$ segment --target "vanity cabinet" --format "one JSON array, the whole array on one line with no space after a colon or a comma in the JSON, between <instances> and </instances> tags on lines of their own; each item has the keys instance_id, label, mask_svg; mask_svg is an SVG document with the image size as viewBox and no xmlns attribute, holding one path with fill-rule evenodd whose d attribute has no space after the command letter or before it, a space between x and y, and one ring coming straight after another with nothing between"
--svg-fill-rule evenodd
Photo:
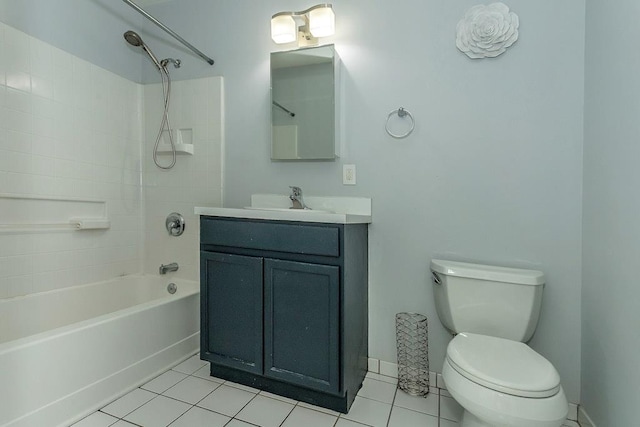
<instances>
[{"instance_id":1,"label":"vanity cabinet","mask_svg":"<svg viewBox=\"0 0 640 427\"><path fill-rule=\"evenodd\" d=\"M211 362L211 375L346 413L361 386L367 368L367 224L334 224L211 217L201 216L201 359Z\"/></svg>"}]
</instances>

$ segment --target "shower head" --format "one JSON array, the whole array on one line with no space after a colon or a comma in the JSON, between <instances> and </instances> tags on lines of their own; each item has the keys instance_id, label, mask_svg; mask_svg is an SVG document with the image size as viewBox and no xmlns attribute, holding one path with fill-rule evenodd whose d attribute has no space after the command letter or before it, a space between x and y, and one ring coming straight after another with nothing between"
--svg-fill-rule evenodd
<instances>
[{"instance_id":1,"label":"shower head","mask_svg":"<svg viewBox=\"0 0 640 427\"><path fill-rule=\"evenodd\" d=\"M144 45L144 44L141 38L136 32L129 30L124 33L124 37L127 42L132 45L136 47L138 47Z\"/></svg>"},{"instance_id":2,"label":"shower head","mask_svg":"<svg viewBox=\"0 0 640 427\"><path fill-rule=\"evenodd\" d=\"M154 63L159 70L162 70L162 66L157 58L142 40L142 39L135 31L129 30L124 33L124 37L127 42L133 46L137 47L141 47L148 55Z\"/></svg>"}]
</instances>

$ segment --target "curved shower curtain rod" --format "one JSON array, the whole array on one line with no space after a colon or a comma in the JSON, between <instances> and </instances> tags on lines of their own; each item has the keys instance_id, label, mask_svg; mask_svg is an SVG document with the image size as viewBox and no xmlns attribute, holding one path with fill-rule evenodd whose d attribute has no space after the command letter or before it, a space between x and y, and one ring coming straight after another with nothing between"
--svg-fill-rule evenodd
<instances>
[{"instance_id":1,"label":"curved shower curtain rod","mask_svg":"<svg viewBox=\"0 0 640 427\"><path fill-rule=\"evenodd\" d=\"M139 6L130 0L122 0L127 4L133 8L148 19L191 50L199 56L204 60L211 65L214 65L214 60L210 58L192 45L177 34L165 25L152 16Z\"/></svg>"}]
</instances>

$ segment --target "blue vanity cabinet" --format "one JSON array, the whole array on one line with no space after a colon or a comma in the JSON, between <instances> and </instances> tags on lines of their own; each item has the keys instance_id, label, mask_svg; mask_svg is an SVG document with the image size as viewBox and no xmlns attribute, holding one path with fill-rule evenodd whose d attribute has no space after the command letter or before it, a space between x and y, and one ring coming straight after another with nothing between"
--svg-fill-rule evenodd
<instances>
[{"instance_id":1,"label":"blue vanity cabinet","mask_svg":"<svg viewBox=\"0 0 640 427\"><path fill-rule=\"evenodd\" d=\"M201 359L210 361L211 375L316 405L347 413L361 385L367 370L368 321L367 280L367 224L329 224L201 216Z\"/></svg>"},{"instance_id":2,"label":"blue vanity cabinet","mask_svg":"<svg viewBox=\"0 0 640 427\"><path fill-rule=\"evenodd\" d=\"M265 304L264 316L265 376L333 393L339 392L339 267L279 260L267 259L264 266Z\"/></svg>"},{"instance_id":3,"label":"blue vanity cabinet","mask_svg":"<svg viewBox=\"0 0 640 427\"><path fill-rule=\"evenodd\" d=\"M203 281L209 284L201 295L201 305L207 309L201 312L202 323L212 327L200 330L207 334L202 340L205 344L201 348L208 361L249 372L261 373L263 369L263 321L262 317L263 295L262 284L263 262L261 258L204 251L201 255L201 266L203 274Z\"/></svg>"}]
</instances>

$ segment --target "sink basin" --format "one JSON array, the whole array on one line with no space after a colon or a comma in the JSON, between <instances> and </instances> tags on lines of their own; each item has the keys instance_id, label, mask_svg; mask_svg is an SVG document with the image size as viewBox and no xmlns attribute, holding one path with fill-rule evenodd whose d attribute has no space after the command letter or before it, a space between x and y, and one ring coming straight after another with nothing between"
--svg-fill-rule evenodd
<instances>
[{"instance_id":1,"label":"sink basin","mask_svg":"<svg viewBox=\"0 0 640 427\"><path fill-rule=\"evenodd\" d=\"M304 201L319 209L289 209L290 200L288 195L268 194L253 194L251 198L251 202L246 208L194 207L195 215L231 218L237 218L276 221L285 221L319 223L354 224L368 224L372 222L371 211L371 199L367 198L341 197L317 197L309 196Z\"/></svg>"},{"instance_id":2,"label":"sink basin","mask_svg":"<svg viewBox=\"0 0 640 427\"><path fill-rule=\"evenodd\" d=\"M335 213L334 211L315 209L300 209L282 208L260 207L246 207L243 209L254 210L258 210L277 211L286 212L307 213Z\"/></svg>"}]
</instances>

